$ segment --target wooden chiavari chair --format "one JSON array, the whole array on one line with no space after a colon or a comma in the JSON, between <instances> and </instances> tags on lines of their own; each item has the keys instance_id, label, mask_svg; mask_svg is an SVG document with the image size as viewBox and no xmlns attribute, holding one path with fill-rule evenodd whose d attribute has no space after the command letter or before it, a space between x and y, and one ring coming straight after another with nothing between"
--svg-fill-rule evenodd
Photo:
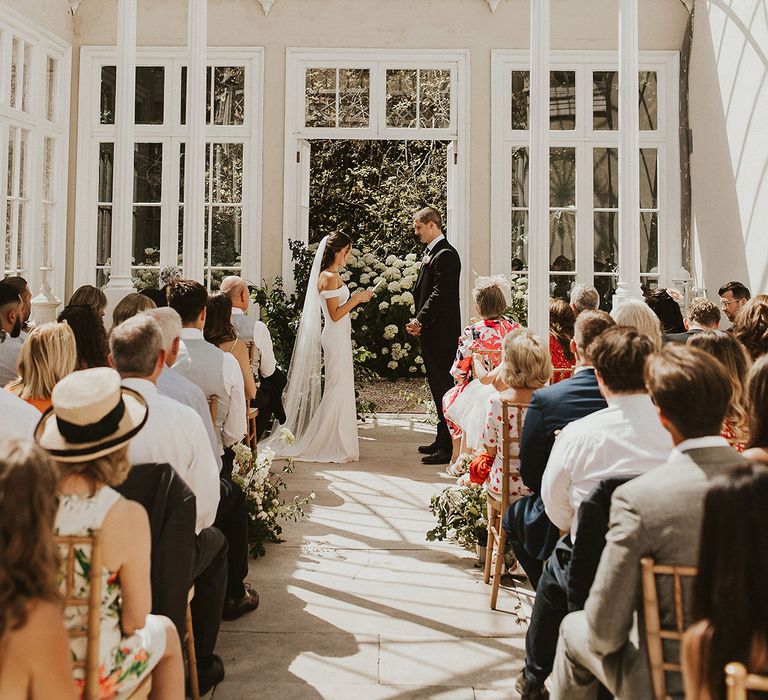
<instances>
[{"instance_id":1,"label":"wooden chiavari chair","mask_svg":"<svg viewBox=\"0 0 768 700\"><path fill-rule=\"evenodd\" d=\"M554 384L558 382L572 377L574 372L574 368L554 368L553 372L553 376L551 380L550 379L550 384Z\"/></svg>"},{"instance_id":2,"label":"wooden chiavari chair","mask_svg":"<svg viewBox=\"0 0 768 700\"><path fill-rule=\"evenodd\" d=\"M257 420L259 413L259 409L251 406L249 401L246 401L247 432L245 442L253 452L256 450L258 437ZM249 361L249 365L257 380L258 386L258 368L254 367L257 348L255 344L252 340L245 343L248 349Z\"/></svg>"},{"instance_id":3,"label":"wooden chiavari chair","mask_svg":"<svg viewBox=\"0 0 768 700\"><path fill-rule=\"evenodd\" d=\"M743 664L736 662L728 664L725 669L726 676L727 700L747 700L749 690L757 691L768 692L768 676L748 673L746 668Z\"/></svg>"}]
</instances>

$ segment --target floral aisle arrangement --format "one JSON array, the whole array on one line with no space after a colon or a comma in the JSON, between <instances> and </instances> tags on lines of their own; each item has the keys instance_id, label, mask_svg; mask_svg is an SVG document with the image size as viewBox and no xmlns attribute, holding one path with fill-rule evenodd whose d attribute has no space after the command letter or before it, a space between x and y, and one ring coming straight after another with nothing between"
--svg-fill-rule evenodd
<instances>
[{"instance_id":1,"label":"floral aisle arrangement","mask_svg":"<svg viewBox=\"0 0 768 700\"><path fill-rule=\"evenodd\" d=\"M266 552L264 544L268 542L277 543L282 542L282 522L287 521L298 522L307 516L305 509L316 498L313 492L304 497L296 496L289 503L281 496L287 487L285 477L293 471L291 459L277 474L271 471L275 453L270 449L262 449L258 454L245 445L239 444L234 447L234 464L232 479L243 490L246 500L249 518L249 542L251 555L255 558L264 556ZM284 428L280 435L288 444L292 444L293 436Z\"/></svg>"},{"instance_id":2,"label":"floral aisle arrangement","mask_svg":"<svg viewBox=\"0 0 768 700\"><path fill-rule=\"evenodd\" d=\"M510 277L511 289L511 295L510 304L505 312L508 317L524 326L527 326L528 279L527 275L513 275Z\"/></svg>"},{"instance_id":3,"label":"floral aisle arrangement","mask_svg":"<svg viewBox=\"0 0 768 700\"><path fill-rule=\"evenodd\" d=\"M432 497L429 508L431 513L437 517L437 526L428 532L426 537L429 542L449 540L466 549L473 550L478 543L483 543L487 533L486 488L477 485L459 486L447 486L440 494Z\"/></svg>"}]
</instances>

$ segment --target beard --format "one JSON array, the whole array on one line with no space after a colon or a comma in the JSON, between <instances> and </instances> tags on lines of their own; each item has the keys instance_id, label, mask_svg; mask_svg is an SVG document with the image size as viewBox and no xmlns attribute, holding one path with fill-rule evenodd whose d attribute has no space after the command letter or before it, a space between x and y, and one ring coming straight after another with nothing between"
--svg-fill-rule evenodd
<instances>
[{"instance_id":1,"label":"beard","mask_svg":"<svg viewBox=\"0 0 768 700\"><path fill-rule=\"evenodd\" d=\"M19 316L16 321L12 329L7 334L12 338L18 338L22 330L23 322Z\"/></svg>"}]
</instances>

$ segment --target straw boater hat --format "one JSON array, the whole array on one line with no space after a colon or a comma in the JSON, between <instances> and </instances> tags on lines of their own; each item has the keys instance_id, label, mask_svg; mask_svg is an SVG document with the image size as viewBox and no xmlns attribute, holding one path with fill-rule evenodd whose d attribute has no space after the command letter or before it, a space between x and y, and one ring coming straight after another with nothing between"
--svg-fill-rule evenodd
<instances>
[{"instance_id":1,"label":"straw boater hat","mask_svg":"<svg viewBox=\"0 0 768 700\"><path fill-rule=\"evenodd\" d=\"M121 386L121 378L116 370L109 368L93 368L71 373L58 382L52 392L52 406L42 416L35 431L35 441L56 460L66 462L81 462L105 456L119 449L128 443L146 423L148 410L145 400L139 393Z\"/></svg>"}]
</instances>

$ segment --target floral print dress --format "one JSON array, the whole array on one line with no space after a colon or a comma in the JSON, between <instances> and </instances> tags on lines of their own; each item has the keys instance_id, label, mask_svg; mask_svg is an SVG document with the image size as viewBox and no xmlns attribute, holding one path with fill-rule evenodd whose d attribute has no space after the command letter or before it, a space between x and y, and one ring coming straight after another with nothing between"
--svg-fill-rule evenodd
<instances>
[{"instance_id":1,"label":"floral print dress","mask_svg":"<svg viewBox=\"0 0 768 700\"><path fill-rule=\"evenodd\" d=\"M100 697L105 699L134 690L162 657L165 649L165 631L157 616L147 615L147 625L127 638L123 636L120 625L122 596L118 574L104 568L102 572L102 588L99 679ZM65 536L89 536L101 528L108 512L122 496L114 490L104 485L94 496L60 495L55 524L55 534ZM75 547L75 571L74 596L87 598L89 588L90 564L90 545ZM64 615L65 628L69 631L78 629L86 633L88 606L67 606ZM73 661L85 662L87 637L70 638L70 649ZM84 669L75 669L74 676L82 696L85 678ZM60 585L64 592L64 580Z\"/></svg>"},{"instance_id":2,"label":"floral print dress","mask_svg":"<svg viewBox=\"0 0 768 700\"><path fill-rule=\"evenodd\" d=\"M549 347L552 364L555 371L551 380L550 385L571 377L573 373L572 370L575 365L575 358L568 359L564 350L560 342L555 336L550 334L549 339Z\"/></svg>"}]
</instances>

